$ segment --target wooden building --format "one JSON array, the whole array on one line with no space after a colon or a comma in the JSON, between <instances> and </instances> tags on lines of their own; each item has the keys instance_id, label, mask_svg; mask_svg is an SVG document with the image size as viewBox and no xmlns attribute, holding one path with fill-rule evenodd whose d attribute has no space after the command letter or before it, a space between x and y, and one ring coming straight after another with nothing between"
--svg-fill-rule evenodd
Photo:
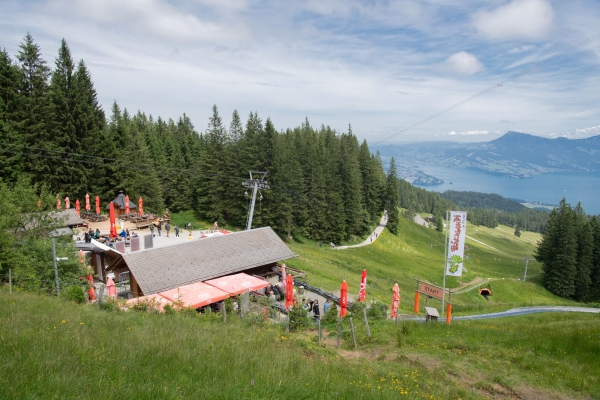
<instances>
[{"instance_id":1,"label":"wooden building","mask_svg":"<svg viewBox=\"0 0 600 400\"><path fill-rule=\"evenodd\" d=\"M154 248L121 254L106 269L107 273L114 273L116 282L129 279L131 296L136 297L152 294L190 284L242 272L251 275L268 276L273 274L277 263L296 256L270 227L236 232L230 234L195 240L164 247Z\"/></svg>"}]
</instances>

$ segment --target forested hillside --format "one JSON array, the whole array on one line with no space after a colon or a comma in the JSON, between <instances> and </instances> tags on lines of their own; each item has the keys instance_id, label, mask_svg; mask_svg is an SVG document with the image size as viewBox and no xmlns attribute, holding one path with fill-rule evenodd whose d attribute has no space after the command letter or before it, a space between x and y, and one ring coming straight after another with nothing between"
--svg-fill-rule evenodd
<instances>
[{"instance_id":1,"label":"forested hillside","mask_svg":"<svg viewBox=\"0 0 600 400\"><path fill-rule=\"evenodd\" d=\"M282 235L302 234L314 239L338 242L367 232L383 211L386 180L380 158L371 153L366 142L359 143L349 127L348 132L337 132L329 127L314 128L306 121L294 129L278 130L270 119L262 120L255 111L244 122L236 110L227 126L215 105L205 132L198 132L185 113L176 121L121 109L115 101L107 117L99 104L91 75L84 61L75 62L66 42L62 40L53 68L49 67L32 37L28 33L14 59L4 50L0 50L0 179L9 184L28 178L32 184L44 184L51 193L74 200L84 198L85 194L99 195L104 205L122 189L132 198L143 197L147 211L158 213L168 206L172 211L193 209L209 221L245 226L249 201L242 183L251 171L266 171L271 189L262 191L256 206L253 226L270 225Z\"/></svg>"}]
</instances>

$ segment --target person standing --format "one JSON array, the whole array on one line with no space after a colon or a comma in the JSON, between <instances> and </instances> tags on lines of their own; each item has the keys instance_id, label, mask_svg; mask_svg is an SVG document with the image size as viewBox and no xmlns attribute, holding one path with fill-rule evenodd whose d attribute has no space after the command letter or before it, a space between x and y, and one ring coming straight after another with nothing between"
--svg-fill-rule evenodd
<instances>
[{"instance_id":1,"label":"person standing","mask_svg":"<svg viewBox=\"0 0 600 400\"><path fill-rule=\"evenodd\" d=\"M161 235L162 227L162 223L160 220L157 227L158 236L160 237Z\"/></svg>"},{"instance_id":2,"label":"person standing","mask_svg":"<svg viewBox=\"0 0 600 400\"><path fill-rule=\"evenodd\" d=\"M326 299L325 303L324 304L323 310L324 312L324 316L329 311L330 307L329 299Z\"/></svg>"},{"instance_id":3,"label":"person standing","mask_svg":"<svg viewBox=\"0 0 600 400\"><path fill-rule=\"evenodd\" d=\"M155 236L154 233L154 231L155 227L153 221L149 226L150 231L153 238Z\"/></svg>"},{"instance_id":4,"label":"person standing","mask_svg":"<svg viewBox=\"0 0 600 400\"><path fill-rule=\"evenodd\" d=\"M166 222L165 227L165 229L167 233L167 237L169 237L169 233L171 228L171 226L169 222Z\"/></svg>"},{"instance_id":5,"label":"person standing","mask_svg":"<svg viewBox=\"0 0 600 400\"><path fill-rule=\"evenodd\" d=\"M316 323L320 318L320 313L319 304L318 300L315 300L313 304L313 316Z\"/></svg>"},{"instance_id":6,"label":"person standing","mask_svg":"<svg viewBox=\"0 0 600 400\"><path fill-rule=\"evenodd\" d=\"M179 237L179 228L177 224L174 228L175 233L176 237Z\"/></svg>"}]
</instances>

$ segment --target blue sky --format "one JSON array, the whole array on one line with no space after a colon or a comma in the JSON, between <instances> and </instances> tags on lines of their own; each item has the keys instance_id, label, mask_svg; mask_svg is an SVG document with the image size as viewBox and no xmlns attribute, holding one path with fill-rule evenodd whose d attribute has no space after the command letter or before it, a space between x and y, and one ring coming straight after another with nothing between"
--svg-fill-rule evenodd
<instances>
[{"instance_id":1,"label":"blue sky","mask_svg":"<svg viewBox=\"0 0 600 400\"><path fill-rule=\"evenodd\" d=\"M56 0L22 1L4 0L0 3L0 45L14 55L28 30L42 50L45 59L53 66L61 38L65 38L76 61L83 58L90 69L102 105L108 112L114 100L131 112L139 110L155 116L176 119L186 112L200 132L205 129L214 103L227 123L236 108L244 120L254 110L263 120L270 117L278 129L299 126L307 117L313 126L328 125L339 131L346 131L349 123L359 139L375 143L385 138L392 142L444 140L489 141L511 129L547 137L563 136L577 138L600 134L600 40L513 81L411 130L398 132L600 32L600 2L585 0L396 1L320 0L299 1L203 0L174 1L158 0Z\"/></svg>"}]
</instances>

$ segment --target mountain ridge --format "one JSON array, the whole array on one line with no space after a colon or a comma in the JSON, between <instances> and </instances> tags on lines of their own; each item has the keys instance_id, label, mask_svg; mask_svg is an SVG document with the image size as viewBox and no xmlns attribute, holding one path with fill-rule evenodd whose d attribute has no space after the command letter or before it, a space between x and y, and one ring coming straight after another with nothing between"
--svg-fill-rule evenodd
<instances>
[{"instance_id":1,"label":"mountain ridge","mask_svg":"<svg viewBox=\"0 0 600 400\"><path fill-rule=\"evenodd\" d=\"M373 146L373 151L379 151L383 158L394 157L399 164L416 164L420 163L437 166L458 167L480 170L487 173L518 178L526 178L545 173L589 173L600 172L600 135L582 139L574 139L562 138L551 139L520 132L510 131L496 139L487 142L469 143L447 142L428 142L379 146Z\"/></svg>"}]
</instances>

